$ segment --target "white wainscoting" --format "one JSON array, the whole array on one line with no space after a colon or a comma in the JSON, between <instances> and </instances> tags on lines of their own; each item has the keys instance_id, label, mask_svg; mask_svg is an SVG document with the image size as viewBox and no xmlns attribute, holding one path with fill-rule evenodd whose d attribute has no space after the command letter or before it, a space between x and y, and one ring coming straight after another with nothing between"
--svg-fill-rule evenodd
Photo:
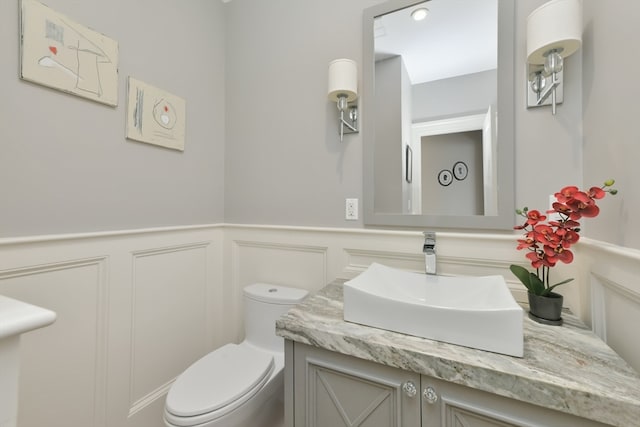
<instances>
[{"instance_id":1,"label":"white wainscoting","mask_svg":"<svg viewBox=\"0 0 640 427\"><path fill-rule=\"evenodd\" d=\"M242 340L242 288L259 281L303 288L314 291L337 278L353 278L373 261L412 271L424 271L421 232L242 225L229 224L0 240L0 293L56 311L59 319L51 326L23 336L18 427L52 426L115 427L163 427L161 417L165 394L176 376L199 357L228 342ZM583 318L634 367L640 370L640 349L634 328L640 318L640 255L635 251L582 239L575 263L554 270L558 278L576 277L576 282L563 288L566 304ZM523 254L515 251L515 234L442 233L437 234L438 271L446 275L504 275L517 300L526 302L526 292L508 270L510 263L524 263Z\"/></svg>"},{"instance_id":2,"label":"white wainscoting","mask_svg":"<svg viewBox=\"0 0 640 427\"><path fill-rule=\"evenodd\" d=\"M0 242L0 293L54 310L58 317L53 325L22 336L18 427L153 427L162 427L161 412L167 389L176 376L205 353L223 344L222 322L225 305L221 295L223 230L218 226L211 226L82 235L51 236L25 239L5 239Z\"/></svg>"},{"instance_id":3,"label":"white wainscoting","mask_svg":"<svg viewBox=\"0 0 640 427\"><path fill-rule=\"evenodd\" d=\"M591 323L594 331L623 357L636 371L640 372L640 339L638 339L638 325L640 325L640 251L627 249L604 243L586 239L580 254L581 266L586 273L586 282L590 284L590 292L585 292L586 304L591 308L584 317L586 321Z\"/></svg>"},{"instance_id":4,"label":"white wainscoting","mask_svg":"<svg viewBox=\"0 0 640 427\"><path fill-rule=\"evenodd\" d=\"M105 256L61 261L3 270L0 276L0 292L5 295L53 310L58 314L56 322L49 327L24 334L21 339L20 359L19 408L20 425L50 425L52 419L64 416L68 425L100 425L105 411L105 390L106 382L104 354L107 346L106 324L108 307L105 272L107 263ZM68 414L59 412L58 408L69 408L70 401L76 410ZM63 418L56 424L63 425Z\"/></svg>"}]
</instances>

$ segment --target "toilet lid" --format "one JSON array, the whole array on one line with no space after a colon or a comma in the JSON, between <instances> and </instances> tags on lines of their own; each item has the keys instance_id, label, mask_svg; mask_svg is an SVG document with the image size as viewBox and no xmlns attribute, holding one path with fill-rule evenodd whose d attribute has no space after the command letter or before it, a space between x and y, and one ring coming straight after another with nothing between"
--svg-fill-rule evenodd
<instances>
[{"instance_id":1,"label":"toilet lid","mask_svg":"<svg viewBox=\"0 0 640 427\"><path fill-rule=\"evenodd\" d=\"M215 411L239 400L265 382L274 370L274 362L272 354L246 345L227 344L203 357L188 368L184 373L179 376L171 387L166 400L166 408L171 414L181 417L187 417L199 415Z\"/></svg>"}]
</instances>

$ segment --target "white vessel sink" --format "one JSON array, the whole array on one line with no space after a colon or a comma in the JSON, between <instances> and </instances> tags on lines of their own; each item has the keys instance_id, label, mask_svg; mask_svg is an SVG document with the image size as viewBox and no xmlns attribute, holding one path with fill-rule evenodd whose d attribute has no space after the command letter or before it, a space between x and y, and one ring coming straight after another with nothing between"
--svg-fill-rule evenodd
<instances>
[{"instance_id":1,"label":"white vessel sink","mask_svg":"<svg viewBox=\"0 0 640 427\"><path fill-rule=\"evenodd\" d=\"M430 339L518 357L523 357L523 310L515 301L502 276L466 277L450 277L412 273L373 263L366 271L344 284L344 320L360 324Z\"/></svg>"}]
</instances>

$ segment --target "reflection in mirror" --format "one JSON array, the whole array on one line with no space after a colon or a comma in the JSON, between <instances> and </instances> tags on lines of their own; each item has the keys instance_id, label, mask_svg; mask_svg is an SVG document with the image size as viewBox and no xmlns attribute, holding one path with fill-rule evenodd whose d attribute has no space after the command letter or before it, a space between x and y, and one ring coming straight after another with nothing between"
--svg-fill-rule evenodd
<instances>
[{"instance_id":1,"label":"reflection in mirror","mask_svg":"<svg viewBox=\"0 0 640 427\"><path fill-rule=\"evenodd\" d=\"M410 0L393 0L365 11L364 91L363 102L370 117L364 119L365 223L371 225L417 226L467 228L510 229L513 223L513 3L509 0L432 0L418 3ZM427 15L422 21L413 21L411 12L427 8Z\"/></svg>"},{"instance_id":2,"label":"reflection in mirror","mask_svg":"<svg viewBox=\"0 0 640 427\"><path fill-rule=\"evenodd\" d=\"M497 153L493 129L495 118L490 107L485 114L479 114L414 123L411 128L411 143L421 157L415 161L417 185L414 185L409 200L414 209L409 213L435 215L497 215L496 172L494 159ZM444 184L437 178L442 170L450 171L455 180ZM453 184L456 197L448 197L451 190L447 187ZM439 202L422 204L422 200Z\"/></svg>"}]
</instances>

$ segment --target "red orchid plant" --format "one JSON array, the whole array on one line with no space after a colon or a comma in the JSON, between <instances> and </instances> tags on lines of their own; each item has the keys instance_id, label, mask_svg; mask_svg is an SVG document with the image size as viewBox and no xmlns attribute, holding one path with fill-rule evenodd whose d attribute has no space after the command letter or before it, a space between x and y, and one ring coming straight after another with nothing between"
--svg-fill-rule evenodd
<instances>
[{"instance_id":1,"label":"red orchid plant","mask_svg":"<svg viewBox=\"0 0 640 427\"><path fill-rule=\"evenodd\" d=\"M549 219L538 210L530 210L526 207L516 210L517 214L525 218L524 224L515 226L515 230L525 230L524 238L518 240L517 250L528 250L526 257L536 271L532 272L519 265L511 265L510 269L519 280L527 287L528 291L536 295L549 296L556 287L574 280L570 278L551 285L549 275L550 269L560 262L567 264L573 262L574 256L570 248L579 240L580 224L578 220L585 218L595 217L601 212L595 201L605 197L606 193L616 194L617 190L610 188L616 181L607 179L601 187L593 187L586 191L581 191L577 186L567 186L554 195L556 200L547 214L555 214L555 219Z\"/></svg>"}]
</instances>

